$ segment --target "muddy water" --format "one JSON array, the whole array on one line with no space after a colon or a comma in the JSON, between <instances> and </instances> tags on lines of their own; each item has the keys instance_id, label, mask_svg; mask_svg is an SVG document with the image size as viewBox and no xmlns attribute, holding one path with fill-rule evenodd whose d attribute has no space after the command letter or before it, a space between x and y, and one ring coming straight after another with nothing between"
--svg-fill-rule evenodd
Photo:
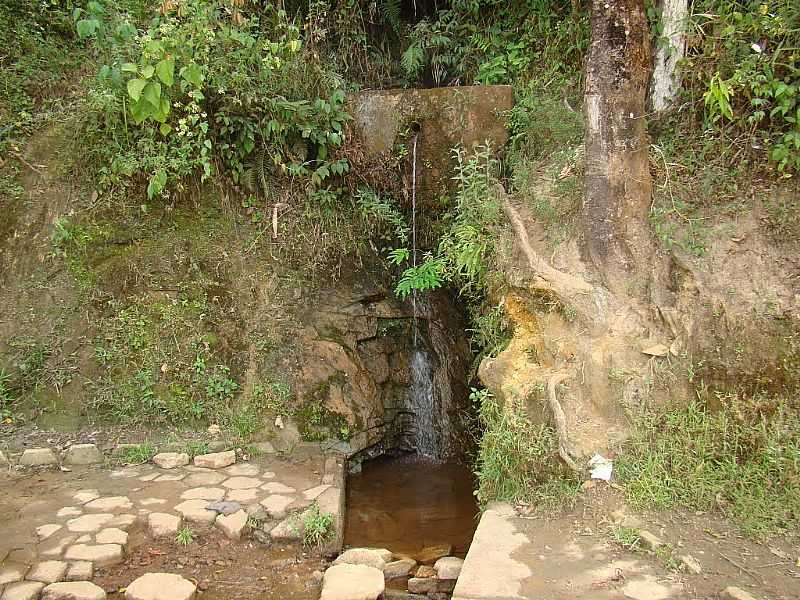
<instances>
[{"instance_id":1,"label":"muddy water","mask_svg":"<svg viewBox=\"0 0 800 600\"><path fill-rule=\"evenodd\" d=\"M467 468L457 463L440 463L413 456L397 459L381 458L365 463L360 474L350 475L348 479L345 536L345 546L361 546L386 548L396 553L412 555L424 547L439 544L451 544L455 555L464 557L469 547L477 524L478 511L473 494L473 475Z\"/></svg>"}]
</instances>

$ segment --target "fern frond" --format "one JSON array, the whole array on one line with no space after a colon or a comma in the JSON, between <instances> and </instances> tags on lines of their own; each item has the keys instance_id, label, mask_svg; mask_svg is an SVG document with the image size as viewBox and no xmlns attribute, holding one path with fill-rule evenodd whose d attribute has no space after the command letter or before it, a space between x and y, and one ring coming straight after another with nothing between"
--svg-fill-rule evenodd
<instances>
[{"instance_id":1,"label":"fern frond","mask_svg":"<svg viewBox=\"0 0 800 600\"><path fill-rule=\"evenodd\" d=\"M401 29L401 0L378 0L379 8L385 23L391 27L395 33L399 34Z\"/></svg>"},{"instance_id":2,"label":"fern frond","mask_svg":"<svg viewBox=\"0 0 800 600\"><path fill-rule=\"evenodd\" d=\"M412 43L401 56L401 66L407 77L412 78L416 77L416 76L425 64L425 52L421 45L417 43Z\"/></svg>"}]
</instances>

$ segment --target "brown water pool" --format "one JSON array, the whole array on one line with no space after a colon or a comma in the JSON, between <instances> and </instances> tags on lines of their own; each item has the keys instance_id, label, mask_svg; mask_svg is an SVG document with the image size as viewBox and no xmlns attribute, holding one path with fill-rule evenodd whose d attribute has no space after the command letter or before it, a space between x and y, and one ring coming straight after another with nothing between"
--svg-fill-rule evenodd
<instances>
[{"instance_id":1,"label":"brown water pool","mask_svg":"<svg viewBox=\"0 0 800 600\"><path fill-rule=\"evenodd\" d=\"M412 555L426 546L451 543L454 555L464 557L471 542L477 523L478 510L473 493L475 479L469 469L462 464L434 462L414 456L398 458L380 458L364 463L361 474L349 475L347 489L347 505L344 543L351 547L377 547L386 548L396 553Z\"/></svg>"}]
</instances>

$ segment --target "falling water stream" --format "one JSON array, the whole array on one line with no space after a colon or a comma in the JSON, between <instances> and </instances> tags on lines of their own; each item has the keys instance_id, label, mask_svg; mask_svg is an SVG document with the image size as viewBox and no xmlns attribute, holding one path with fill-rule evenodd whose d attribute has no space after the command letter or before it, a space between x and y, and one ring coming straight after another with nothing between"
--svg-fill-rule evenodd
<instances>
[{"instance_id":1,"label":"falling water stream","mask_svg":"<svg viewBox=\"0 0 800 600\"><path fill-rule=\"evenodd\" d=\"M426 546L451 545L453 554L464 556L474 533L477 508L472 491L474 483L470 468L452 458L453 435L450 424L453 396L447 364L454 352L451 342L438 322L428 301L413 291L412 296L413 333L409 359L408 411L414 416L411 433L415 453L401 458L382 457L365 463L360 473L348 477L345 541L346 546L384 547L393 551L412 555ZM411 199L412 211L411 217L412 267L418 266L417 230L418 220L417 193L417 167L418 133L412 139ZM426 319L427 328L421 333L418 322Z\"/></svg>"}]
</instances>

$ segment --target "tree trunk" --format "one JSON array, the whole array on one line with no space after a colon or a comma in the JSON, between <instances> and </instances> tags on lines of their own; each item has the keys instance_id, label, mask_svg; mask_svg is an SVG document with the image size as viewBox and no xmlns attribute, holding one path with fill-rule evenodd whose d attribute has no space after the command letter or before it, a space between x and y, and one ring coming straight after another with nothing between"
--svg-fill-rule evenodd
<instances>
[{"instance_id":1,"label":"tree trunk","mask_svg":"<svg viewBox=\"0 0 800 600\"><path fill-rule=\"evenodd\" d=\"M618 287L638 266L647 263L650 246L647 219L651 190L651 184L648 166L648 143L645 113L650 61L650 44L643 0L592 0L591 27L591 42L586 65L585 102L586 120L585 147L586 165L584 199L581 216L584 258L593 264L607 285Z\"/></svg>"},{"instance_id":2,"label":"tree trunk","mask_svg":"<svg viewBox=\"0 0 800 600\"><path fill-rule=\"evenodd\" d=\"M672 103L680 86L680 75L677 68L678 62L684 57L686 44L685 35L685 30L688 17L688 0L663 0L661 5L662 11L661 20L663 27L662 35L656 46L650 96L653 110L657 112L665 109Z\"/></svg>"}]
</instances>

